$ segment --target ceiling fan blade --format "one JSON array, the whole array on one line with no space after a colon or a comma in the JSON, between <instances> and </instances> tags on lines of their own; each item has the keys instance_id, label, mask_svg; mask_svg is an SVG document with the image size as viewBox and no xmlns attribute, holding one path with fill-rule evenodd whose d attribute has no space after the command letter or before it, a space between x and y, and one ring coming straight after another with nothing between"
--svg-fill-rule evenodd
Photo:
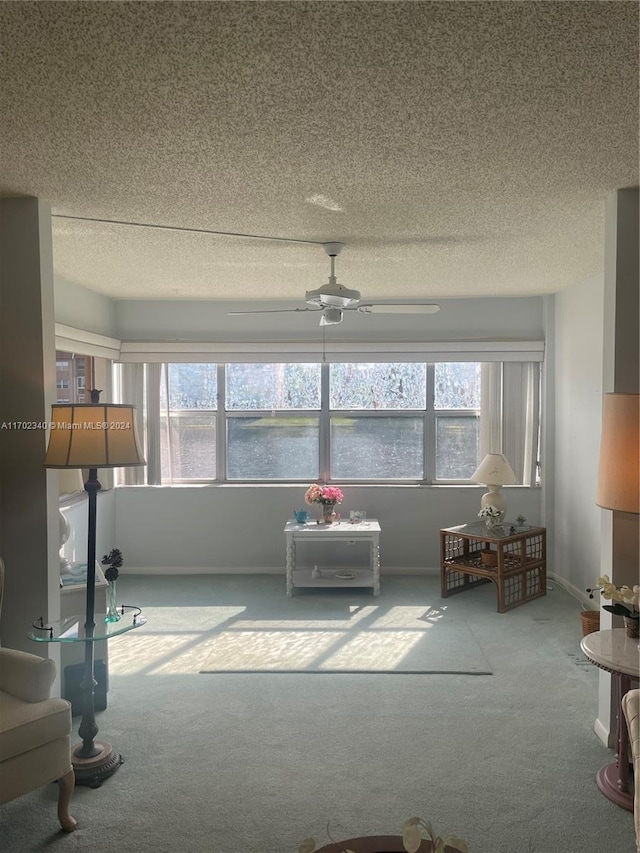
<instances>
[{"instance_id":1,"label":"ceiling fan blade","mask_svg":"<svg viewBox=\"0 0 640 853\"><path fill-rule=\"evenodd\" d=\"M440 306L436 304L417 303L380 304L372 303L365 303L357 306L356 311L363 313L391 313L414 314L433 314L440 311Z\"/></svg>"},{"instance_id":2,"label":"ceiling fan blade","mask_svg":"<svg viewBox=\"0 0 640 853\"><path fill-rule=\"evenodd\" d=\"M227 312L228 316L251 315L273 313L290 313L317 312L322 310L321 308L303 307L304 308L280 309L271 309Z\"/></svg>"}]
</instances>

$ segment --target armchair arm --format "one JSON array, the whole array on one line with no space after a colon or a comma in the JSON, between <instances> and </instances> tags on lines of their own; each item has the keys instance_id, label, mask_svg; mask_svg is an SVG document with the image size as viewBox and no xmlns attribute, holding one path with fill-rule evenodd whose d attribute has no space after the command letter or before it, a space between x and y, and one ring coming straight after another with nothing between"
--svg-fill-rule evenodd
<instances>
[{"instance_id":1,"label":"armchair arm","mask_svg":"<svg viewBox=\"0 0 640 853\"><path fill-rule=\"evenodd\" d=\"M635 826L637 851L640 853L640 689L632 689L625 694L622 700L622 706L628 729L634 767L635 783L634 808L634 822Z\"/></svg>"},{"instance_id":2,"label":"armchair arm","mask_svg":"<svg viewBox=\"0 0 640 853\"><path fill-rule=\"evenodd\" d=\"M42 658L36 655L12 649L0 648L0 689L26 702L36 702L43 701L49 698L51 686L55 678L56 669L53 661Z\"/></svg>"}]
</instances>

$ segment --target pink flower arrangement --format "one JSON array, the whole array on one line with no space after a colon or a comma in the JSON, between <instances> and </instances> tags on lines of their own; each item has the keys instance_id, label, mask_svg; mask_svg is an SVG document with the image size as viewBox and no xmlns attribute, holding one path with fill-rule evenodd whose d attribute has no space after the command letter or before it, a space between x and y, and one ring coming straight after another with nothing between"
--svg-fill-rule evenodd
<instances>
[{"instance_id":1,"label":"pink flower arrangement","mask_svg":"<svg viewBox=\"0 0 640 853\"><path fill-rule=\"evenodd\" d=\"M305 493L304 498L306 504L311 505L314 503L326 505L334 505L342 502L344 496L341 488L330 486L321 486L317 484L312 484Z\"/></svg>"}]
</instances>

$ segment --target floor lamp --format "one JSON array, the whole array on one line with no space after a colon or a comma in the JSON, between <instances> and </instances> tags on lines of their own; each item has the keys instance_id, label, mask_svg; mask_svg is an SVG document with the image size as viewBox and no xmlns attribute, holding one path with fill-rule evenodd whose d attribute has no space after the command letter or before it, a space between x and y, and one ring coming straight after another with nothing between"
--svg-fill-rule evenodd
<instances>
[{"instance_id":1,"label":"floor lamp","mask_svg":"<svg viewBox=\"0 0 640 853\"><path fill-rule=\"evenodd\" d=\"M612 568L612 580L619 587L621 580L632 587L637 579L638 533L638 516L640 512L640 393L616 393L604 394L602 425L596 498L596 505L615 512L629 514L624 526L628 531L624 538L631 540L634 554L623 560L626 565L620 565L614 556ZM621 573L628 574L630 561L632 575L620 578ZM631 521L631 515L636 516L635 522ZM635 526L629 528L629 522Z\"/></svg>"},{"instance_id":2,"label":"floor lamp","mask_svg":"<svg viewBox=\"0 0 640 853\"><path fill-rule=\"evenodd\" d=\"M83 742L73 750L72 758L77 784L87 784L96 787L118 769L123 759L108 743L95 741L98 730L95 719L94 690L96 683L94 675L95 591L97 492L102 488L97 476L97 468L145 465L137 434L134 406L123 404L99 403L99 391L91 390L91 404L56 404L52 406L52 425L44 465L49 468L66 469L90 469L84 488L88 495L88 527L84 673L81 685L82 695L82 718L78 732Z\"/></svg>"}]
</instances>

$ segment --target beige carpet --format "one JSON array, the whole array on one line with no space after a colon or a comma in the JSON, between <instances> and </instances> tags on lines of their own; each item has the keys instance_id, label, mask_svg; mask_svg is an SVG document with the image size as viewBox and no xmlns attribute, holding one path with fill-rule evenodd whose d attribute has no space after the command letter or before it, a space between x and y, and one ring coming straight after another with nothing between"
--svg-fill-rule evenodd
<instances>
[{"instance_id":1,"label":"beige carpet","mask_svg":"<svg viewBox=\"0 0 640 853\"><path fill-rule=\"evenodd\" d=\"M240 618L207 640L207 658L200 671L204 673L238 672L389 673L445 673L492 674L492 669L467 623L461 620L430 620L426 607L406 605L379 608L375 605L352 606L351 612L331 619L303 620L252 621Z\"/></svg>"}]
</instances>

